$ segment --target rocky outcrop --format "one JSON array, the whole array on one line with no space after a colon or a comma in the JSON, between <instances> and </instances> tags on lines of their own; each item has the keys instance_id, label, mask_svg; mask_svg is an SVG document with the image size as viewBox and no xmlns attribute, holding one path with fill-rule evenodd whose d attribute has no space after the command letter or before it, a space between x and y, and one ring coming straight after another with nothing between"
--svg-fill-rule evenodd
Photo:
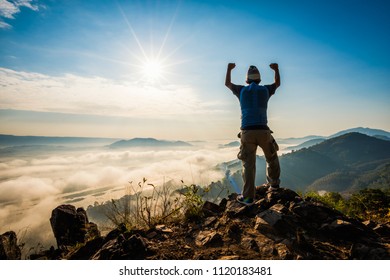
<instances>
[{"instance_id":1,"label":"rocky outcrop","mask_svg":"<svg viewBox=\"0 0 390 280\"><path fill-rule=\"evenodd\" d=\"M84 243L88 240L92 238L99 237L100 233L98 229L96 224L89 222L86 212L82 207L77 209L72 205L60 205L52 211L50 221L53 232L56 239L58 248L69 246L74 246L79 243Z\"/></svg>"},{"instance_id":2,"label":"rocky outcrop","mask_svg":"<svg viewBox=\"0 0 390 280\"><path fill-rule=\"evenodd\" d=\"M11 231L8 231L0 236L0 260L20 260L21 258L21 251L17 243L17 238L15 232Z\"/></svg>"},{"instance_id":3,"label":"rocky outcrop","mask_svg":"<svg viewBox=\"0 0 390 280\"><path fill-rule=\"evenodd\" d=\"M389 224L379 225L373 222L362 222L348 217L337 211L317 202L302 199L298 194L291 190L282 188L268 193L266 188L258 188L256 204L249 206L244 206L236 201L237 194L233 194L219 203L206 202L203 207L201 216L188 222L159 225L148 230L128 230L123 224L103 237L98 235L72 250L63 250L61 257L68 259L171 259L283 259L336 259L390 259ZM54 225L57 241L62 245L72 244L86 240L86 233L80 225L88 225L88 219L84 212L75 210L69 206L60 206L53 214L51 221Z\"/></svg>"}]
</instances>

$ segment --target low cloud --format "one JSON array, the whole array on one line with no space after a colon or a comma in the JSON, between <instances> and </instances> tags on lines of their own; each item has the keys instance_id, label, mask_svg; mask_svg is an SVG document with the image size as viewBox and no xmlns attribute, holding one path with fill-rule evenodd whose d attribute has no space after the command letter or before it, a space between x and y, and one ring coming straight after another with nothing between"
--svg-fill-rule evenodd
<instances>
[{"instance_id":1,"label":"low cloud","mask_svg":"<svg viewBox=\"0 0 390 280\"><path fill-rule=\"evenodd\" d=\"M125 188L132 180L134 185L146 178L148 182L160 187L164 183L172 180L179 184L182 179L186 185L193 184L206 185L213 181L220 180L224 175L224 171L215 169L216 164L234 159L236 154L236 149L224 149L196 147L186 150L111 150L105 149L90 151L65 152L60 154L3 158L0 167L0 218L3 222L0 226L0 233L10 230L18 232L28 229L28 235L53 240L49 222L52 209L63 203L71 203L78 207L85 207L92 205L95 201L102 202L125 195Z\"/></svg>"}]
</instances>

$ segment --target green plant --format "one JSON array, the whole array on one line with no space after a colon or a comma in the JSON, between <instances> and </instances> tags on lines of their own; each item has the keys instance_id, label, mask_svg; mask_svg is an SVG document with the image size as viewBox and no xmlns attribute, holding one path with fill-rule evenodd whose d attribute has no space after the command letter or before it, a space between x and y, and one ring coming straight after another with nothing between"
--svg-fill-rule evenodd
<instances>
[{"instance_id":1,"label":"green plant","mask_svg":"<svg viewBox=\"0 0 390 280\"><path fill-rule=\"evenodd\" d=\"M384 191L378 189L365 189L353 194L348 201L347 214L353 217L366 220L373 220L382 222L386 222L390 221L390 190Z\"/></svg>"},{"instance_id":2,"label":"green plant","mask_svg":"<svg viewBox=\"0 0 390 280\"><path fill-rule=\"evenodd\" d=\"M166 218L175 216L179 211L181 207L178 205L179 199L172 199L172 186L164 183L162 187L158 187L153 184L147 183L147 178L142 178L144 179L135 186L130 181L126 189L126 195L120 199L111 201L106 208L106 217L116 226L124 223L128 229L137 228L151 228L160 223L166 222Z\"/></svg>"},{"instance_id":3,"label":"green plant","mask_svg":"<svg viewBox=\"0 0 390 280\"><path fill-rule=\"evenodd\" d=\"M204 202L199 192L201 188L193 184L189 185L191 186L184 186L184 192L182 192L183 197L184 195L184 199L182 202L182 206L185 220L193 220L201 217L202 215L202 209ZM184 184L183 180L182 183Z\"/></svg>"},{"instance_id":4,"label":"green plant","mask_svg":"<svg viewBox=\"0 0 390 280\"><path fill-rule=\"evenodd\" d=\"M379 222L386 222L390 221L390 190L383 191L379 189L364 189L354 193L347 199L343 197L338 192L327 192L321 195L317 192L307 192L304 197L326 204L326 205L335 209L350 217L357 218L363 220L371 220Z\"/></svg>"}]
</instances>

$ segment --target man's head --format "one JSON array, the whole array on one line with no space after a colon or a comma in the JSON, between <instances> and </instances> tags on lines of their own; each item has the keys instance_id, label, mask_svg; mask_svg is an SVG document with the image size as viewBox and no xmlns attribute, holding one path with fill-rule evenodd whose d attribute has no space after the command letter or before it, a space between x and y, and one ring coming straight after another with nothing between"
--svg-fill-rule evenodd
<instances>
[{"instance_id":1,"label":"man's head","mask_svg":"<svg viewBox=\"0 0 390 280\"><path fill-rule=\"evenodd\" d=\"M261 79L260 73L256 66L251 65L248 70L246 80L247 85L248 84L252 84L250 83L254 82L258 84L260 83Z\"/></svg>"}]
</instances>

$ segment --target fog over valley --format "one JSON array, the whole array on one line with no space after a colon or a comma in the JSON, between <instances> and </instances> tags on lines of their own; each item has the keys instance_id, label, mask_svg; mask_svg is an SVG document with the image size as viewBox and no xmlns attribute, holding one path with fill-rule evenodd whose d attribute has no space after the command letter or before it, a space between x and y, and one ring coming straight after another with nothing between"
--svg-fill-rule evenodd
<instances>
[{"instance_id":1,"label":"fog over valley","mask_svg":"<svg viewBox=\"0 0 390 280\"><path fill-rule=\"evenodd\" d=\"M196 184L203 186L223 178L225 170L221 170L216 167L219 163L235 159L238 147L228 148L222 148L216 143L196 142L187 147L151 147L120 149L112 149L106 146L97 147L53 146L20 146L1 148L0 175L0 231L4 232L9 230L20 231L28 230L28 235L40 235L40 240L53 240L49 220L53 208L64 203L70 203L78 207L88 207L96 202L100 203L113 199L119 198L125 195L125 187L131 183L136 184L146 178L148 182L158 187L169 181L178 186L182 185L181 180L187 185Z\"/></svg>"}]
</instances>

